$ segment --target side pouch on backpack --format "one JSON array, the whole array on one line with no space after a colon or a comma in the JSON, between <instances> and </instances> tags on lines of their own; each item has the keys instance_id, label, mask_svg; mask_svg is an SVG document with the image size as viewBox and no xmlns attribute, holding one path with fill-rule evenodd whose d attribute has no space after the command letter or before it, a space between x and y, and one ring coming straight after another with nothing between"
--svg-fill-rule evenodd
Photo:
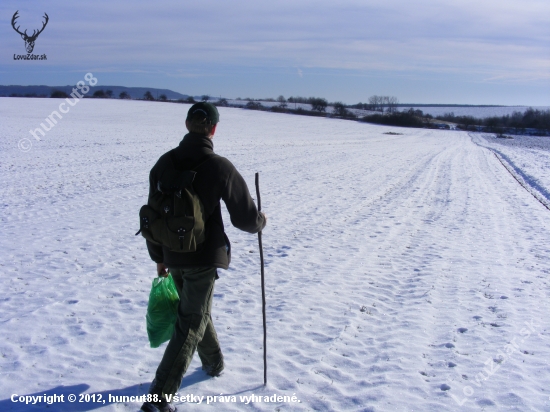
<instances>
[{"instance_id":1,"label":"side pouch on backpack","mask_svg":"<svg viewBox=\"0 0 550 412\"><path fill-rule=\"evenodd\" d=\"M144 238L149 241L155 244L161 244L161 235L162 227L163 223L160 214L156 212L153 208L148 205L145 205L141 207L139 214L140 222L140 229L136 234L137 236L140 232Z\"/></svg>"}]
</instances>

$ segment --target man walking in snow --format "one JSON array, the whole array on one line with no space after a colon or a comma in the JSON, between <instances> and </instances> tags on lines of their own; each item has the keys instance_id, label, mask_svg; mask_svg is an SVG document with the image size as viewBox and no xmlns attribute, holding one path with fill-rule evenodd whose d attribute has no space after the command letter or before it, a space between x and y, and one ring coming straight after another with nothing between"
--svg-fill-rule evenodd
<instances>
[{"instance_id":1,"label":"man walking in snow","mask_svg":"<svg viewBox=\"0 0 550 412\"><path fill-rule=\"evenodd\" d=\"M172 412L176 409L166 400L166 396L176 394L196 348L206 374L218 377L224 368L224 361L211 316L212 297L218 268L227 269L230 262L231 245L225 233L221 212L220 200L224 201L234 227L250 233L257 233L265 227L267 217L256 208L245 181L229 160L213 153L213 139L219 119L218 109L212 104L201 102L192 106L188 112L186 126L189 132L176 148L160 157L150 173L149 200L156 190L163 172L174 164L178 170L192 170L196 172L193 187L204 207L205 241L196 252L184 253L174 252L163 246L147 241L147 246L151 259L156 262L158 276L167 276L169 271L174 279L180 298L177 320L174 333L168 344L149 390L150 394L157 395L158 402L145 402L141 409L146 412Z\"/></svg>"}]
</instances>

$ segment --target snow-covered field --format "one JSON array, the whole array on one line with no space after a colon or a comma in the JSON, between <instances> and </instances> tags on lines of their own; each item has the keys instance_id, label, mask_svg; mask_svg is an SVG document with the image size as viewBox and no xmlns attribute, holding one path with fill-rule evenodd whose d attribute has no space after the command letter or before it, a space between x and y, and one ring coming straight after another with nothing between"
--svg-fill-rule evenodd
<instances>
[{"instance_id":1,"label":"snow-covered field","mask_svg":"<svg viewBox=\"0 0 550 412\"><path fill-rule=\"evenodd\" d=\"M207 378L195 358L180 388L180 395L205 396L201 404L180 404L179 410L262 411L457 411L550 411L550 325L548 304L550 291L550 211L521 186L488 147L498 150L546 194L550 193L549 152L547 144L533 150L518 139L506 142L463 132L386 127L341 120L221 108L221 121L214 142L216 151L234 162L254 193L254 173L259 170L263 207L270 219L263 235L266 270L268 349L268 386L263 385L261 298L257 238L227 226L234 252L231 270L221 271L216 286L213 315L226 360L226 370L220 378ZM160 155L177 144L185 132L184 119L188 106L156 102L80 100L39 143L29 135L59 104L61 100L0 98L0 179L2 229L0 263L3 285L0 294L0 411L45 410L44 402L34 406L11 402L12 395L64 395L65 402L49 405L48 411L135 411L140 403L112 403L108 397L145 394L164 348L149 349L145 326L146 305L155 268L137 231L139 207L146 202L148 172ZM80 402L80 394L99 394L106 403ZM21 138L31 138L32 148L24 153L17 146ZM77 394L76 403L66 401L69 394ZM289 397L286 402L274 400L273 395Z\"/></svg>"}]
</instances>

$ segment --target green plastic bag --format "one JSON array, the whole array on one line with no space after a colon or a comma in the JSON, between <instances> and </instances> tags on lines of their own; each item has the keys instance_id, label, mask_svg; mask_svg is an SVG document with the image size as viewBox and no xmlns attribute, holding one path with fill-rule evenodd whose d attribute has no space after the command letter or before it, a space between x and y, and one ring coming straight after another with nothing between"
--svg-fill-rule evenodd
<instances>
[{"instance_id":1,"label":"green plastic bag","mask_svg":"<svg viewBox=\"0 0 550 412\"><path fill-rule=\"evenodd\" d=\"M158 347L163 343L169 340L172 336L177 318L177 310L179 301L179 297L173 280L170 273L167 277L158 277L153 280L151 291L149 297L146 319L148 339L152 348Z\"/></svg>"}]
</instances>

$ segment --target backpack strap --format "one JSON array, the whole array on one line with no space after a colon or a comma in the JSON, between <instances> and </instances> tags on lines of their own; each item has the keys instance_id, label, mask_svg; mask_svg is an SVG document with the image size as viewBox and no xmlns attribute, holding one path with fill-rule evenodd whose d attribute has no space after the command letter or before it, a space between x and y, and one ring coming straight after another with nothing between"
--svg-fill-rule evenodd
<instances>
[{"instance_id":1,"label":"backpack strap","mask_svg":"<svg viewBox=\"0 0 550 412\"><path fill-rule=\"evenodd\" d=\"M216 156L216 154L212 153L213 154L208 154L204 156L204 157L200 159L198 164L190 170L196 171L196 169L203 165Z\"/></svg>"},{"instance_id":2,"label":"backpack strap","mask_svg":"<svg viewBox=\"0 0 550 412\"><path fill-rule=\"evenodd\" d=\"M185 170L197 171L195 170L204 164L208 161L216 156L216 154L212 153L211 154L207 154L201 158L195 166L191 168ZM173 150L169 151L170 156L174 169L178 170L177 164L177 160L175 156L174 151L176 149L171 149Z\"/></svg>"},{"instance_id":3,"label":"backpack strap","mask_svg":"<svg viewBox=\"0 0 550 412\"><path fill-rule=\"evenodd\" d=\"M181 188L186 187L194 181L195 176L197 173L194 169L199 167L216 155L214 154L208 154L202 157L199 161L199 163L192 168L183 167L178 167L177 160L174 152L175 148L168 152L171 164L171 166L164 170L161 176L156 183L156 191L167 194L171 193L175 193L179 190L181 194Z\"/></svg>"}]
</instances>

